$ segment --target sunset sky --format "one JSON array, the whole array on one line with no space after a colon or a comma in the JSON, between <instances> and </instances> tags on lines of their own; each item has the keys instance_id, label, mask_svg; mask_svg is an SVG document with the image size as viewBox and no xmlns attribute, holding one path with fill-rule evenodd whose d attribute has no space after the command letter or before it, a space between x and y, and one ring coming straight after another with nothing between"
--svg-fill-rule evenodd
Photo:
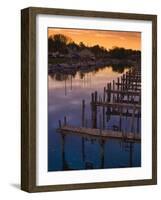
<instances>
[{"instance_id":1,"label":"sunset sky","mask_svg":"<svg viewBox=\"0 0 161 200\"><path fill-rule=\"evenodd\" d=\"M72 40L78 44L81 42L82 42L86 45L91 46L99 44L99 45L104 47L107 49L109 49L115 46L119 47L123 47L128 49L130 48L134 50L141 50L141 33L139 32L130 32L114 31L110 31L94 30L72 29L68 29L48 28L48 36L50 36L54 34L62 34L67 36L72 39Z\"/></svg>"}]
</instances>

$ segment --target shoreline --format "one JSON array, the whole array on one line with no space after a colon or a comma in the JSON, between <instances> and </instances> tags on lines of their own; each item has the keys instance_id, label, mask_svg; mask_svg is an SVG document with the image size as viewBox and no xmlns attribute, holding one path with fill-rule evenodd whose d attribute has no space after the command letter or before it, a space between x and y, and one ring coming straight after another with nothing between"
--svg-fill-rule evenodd
<instances>
[{"instance_id":1,"label":"shoreline","mask_svg":"<svg viewBox=\"0 0 161 200\"><path fill-rule=\"evenodd\" d=\"M140 67L140 63L130 59L114 59L108 58L110 59L100 59L96 61L86 60L88 61L80 61L76 63L71 63L73 62L68 63L52 64L49 63L48 66L48 74L54 74L59 73L73 75L77 73L78 72L84 72L86 73L101 69L107 66L111 66L117 70L117 68L119 72L119 69L127 67L128 68L133 67L138 68Z\"/></svg>"}]
</instances>

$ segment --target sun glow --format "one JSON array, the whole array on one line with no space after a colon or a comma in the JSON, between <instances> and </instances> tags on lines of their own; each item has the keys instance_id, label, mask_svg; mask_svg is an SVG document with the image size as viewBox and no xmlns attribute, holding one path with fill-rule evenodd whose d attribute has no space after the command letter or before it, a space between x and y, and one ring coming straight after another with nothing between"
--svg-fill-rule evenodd
<instances>
[{"instance_id":1,"label":"sun glow","mask_svg":"<svg viewBox=\"0 0 161 200\"><path fill-rule=\"evenodd\" d=\"M106 48L107 50L116 46L119 47L123 47L127 49L140 50L141 50L141 33L139 32L132 32L116 31L94 30L76 29L52 28L48 28L48 37L55 34L62 34L69 37L70 38L76 43L78 44L81 42L88 46L92 46L97 45L97 44Z\"/></svg>"}]
</instances>

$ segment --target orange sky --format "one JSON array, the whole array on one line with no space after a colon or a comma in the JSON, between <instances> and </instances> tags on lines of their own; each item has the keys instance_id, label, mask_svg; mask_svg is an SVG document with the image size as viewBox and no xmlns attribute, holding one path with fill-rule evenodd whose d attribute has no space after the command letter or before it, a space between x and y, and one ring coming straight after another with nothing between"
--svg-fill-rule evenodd
<instances>
[{"instance_id":1,"label":"orange sky","mask_svg":"<svg viewBox=\"0 0 161 200\"><path fill-rule=\"evenodd\" d=\"M94 30L72 29L52 28L48 28L48 36L50 36L54 34L63 34L69 37L75 42L79 44L81 42L82 42L86 45L91 46L98 44L101 46L105 47L107 49L111 48L115 46L119 47L130 48L136 50L141 50L141 33L139 32L130 32L114 31L110 31Z\"/></svg>"}]
</instances>

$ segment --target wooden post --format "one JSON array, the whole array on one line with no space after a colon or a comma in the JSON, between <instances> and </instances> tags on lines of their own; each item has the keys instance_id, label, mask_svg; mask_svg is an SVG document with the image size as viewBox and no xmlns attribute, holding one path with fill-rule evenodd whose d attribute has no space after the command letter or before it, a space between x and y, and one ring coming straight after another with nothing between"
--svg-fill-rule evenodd
<instances>
[{"instance_id":1,"label":"wooden post","mask_svg":"<svg viewBox=\"0 0 161 200\"><path fill-rule=\"evenodd\" d=\"M129 73L127 71L126 76L125 86L126 84L125 89L126 91L128 87L127 88L128 81L128 77Z\"/></svg>"},{"instance_id":2,"label":"wooden post","mask_svg":"<svg viewBox=\"0 0 161 200\"><path fill-rule=\"evenodd\" d=\"M120 106L119 112L120 110L120 116L119 125L119 129L121 132L122 124L122 108Z\"/></svg>"},{"instance_id":3,"label":"wooden post","mask_svg":"<svg viewBox=\"0 0 161 200\"><path fill-rule=\"evenodd\" d=\"M99 102L101 102L101 95L99 95Z\"/></svg>"},{"instance_id":4,"label":"wooden post","mask_svg":"<svg viewBox=\"0 0 161 200\"><path fill-rule=\"evenodd\" d=\"M106 87L104 87L103 96L103 102L105 102L105 97L106 91Z\"/></svg>"},{"instance_id":5,"label":"wooden post","mask_svg":"<svg viewBox=\"0 0 161 200\"><path fill-rule=\"evenodd\" d=\"M61 139L62 137L62 143L61 141L62 145L61 143L62 155L62 169L63 171L66 167L65 156L65 136L62 132L61 137L62 135Z\"/></svg>"},{"instance_id":6,"label":"wooden post","mask_svg":"<svg viewBox=\"0 0 161 200\"><path fill-rule=\"evenodd\" d=\"M120 87L119 83L120 85L120 78L118 76L117 83L118 83L117 86L117 90L119 90L119 85Z\"/></svg>"},{"instance_id":7,"label":"wooden post","mask_svg":"<svg viewBox=\"0 0 161 200\"><path fill-rule=\"evenodd\" d=\"M85 100L83 98L82 103L82 127L86 126L85 125Z\"/></svg>"},{"instance_id":8,"label":"wooden post","mask_svg":"<svg viewBox=\"0 0 161 200\"><path fill-rule=\"evenodd\" d=\"M72 74L71 76L71 91L72 89Z\"/></svg>"},{"instance_id":9,"label":"wooden post","mask_svg":"<svg viewBox=\"0 0 161 200\"><path fill-rule=\"evenodd\" d=\"M87 129L88 125L88 119L85 119L85 126Z\"/></svg>"},{"instance_id":10,"label":"wooden post","mask_svg":"<svg viewBox=\"0 0 161 200\"><path fill-rule=\"evenodd\" d=\"M65 77L65 97L67 95L67 91L66 80L66 75Z\"/></svg>"},{"instance_id":11,"label":"wooden post","mask_svg":"<svg viewBox=\"0 0 161 200\"><path fill-rule=\"evenodd\" d=\"M113 80L113 92L115 90L115 80ZM114 103L115 99L115 94L113 93L113 100L112 100Z\"/></svg>"},{"instance_id":12,"label":"wooden post","mask_svg":"<svg viewBox=\"0 0 161 200\"><path fill-rule=\"evenodd\" d=\"M117 83L117 89L119 92L119 88L120 80L118 77L117 81L118 85ZM117 102L119 102L119 93L117 93Z\"/></svg>"},{"instance_id":13,"label":"wooden post","mask_svg":"<svg viewBox=\"0 0 161 200\"><path fill-rule=\"evenodd\" d=\"M106 114L106 121L109 122L111 113L111 109L108 105L107 107Z\"/></svg>"},{"instance_id":14,"label":"wooden post","mask_svg":"<svg viewBox=\"0 0 161 200\"><path fill-rule=\"evenodd\" d=\"M137 133L139 133L139 121L140 115L140 111L138 109L137 120Z\"/></svg>"},{"instance_id":15,"label":"wooden post","mask_svg":"<svg viewBox=\"0 0 161 200\"><path fill-rule=\"evenodd\" d=\"M109 83L109 102L111 102L111 83Z\"/></svg>"},{"instance_id":16,"label":"wooden post","mask_svg":"<svg viewBox=\"0 0 161 200\"><path fill-rule=\"evenodd\" d=\"M134 104L133 110L131 122L131 131L133 134L134 130L134 123L135 111L136 109Z\"/></svg>"},{"instance_id":17,"label":"wooden post","mask_svg":"<svg viewBox=\"0 0 161 200\"><path fill-rule=\"evenodd\" d=\"M103 129L105 129L105 107L103 105L102 109L103 121Z\"/></svg>"},{"instance_id":18,"label":"wooden post","mask_svg":"<svg viewBox=\"0 0 161 200\"><path fill-rule=\"evenodd\" d=\"M130 142L130 146L129 159L129 167L132 167L133 163L133 144L134 143Z\"/></svg>"},{"instance_id":19,"label":"wooden post","mask_svg":"<svg viewBox=\"0 0 161 200\"><path fill-rule=\"evenodd\" d=\"M129 111L128 113L128 109L127 107L126 116L126 120L128 116Z\"/></svg>"},{"instance_id":20,"label":"wooden post","mask_svg":"<svg viewBox=\"0 0 161 200\"><path fill-rule=\"evenodd\" d=\"M113 80L113 90L115 90L115 80Z\"/></svg>"},{"instance_id":21,"label":"wooden post","mask_svg":"<svg viewBox=\"0 0 161 200\"><path fill-rule=\"evenodd\" d=\"M100 150L101 152L100 153L101 163L101 167L99 168L103 169L104 167L104 156L105 158L104 153L105 153L104 150L105 141L102 139L100 139L100 148L101 146Z\"/></svg>"},{"instance_id":22,"label":"wooden post","mask_svg":"<svg viewBox=\"0 0 161 200\"><path fill-rule=\"evenodd\" d=\"M131 71L129 71L128 84L128 90L129 88L131 77Z\"/></svg>"},{"instance_id":23,"label":"wooden post","mask_svg":"<svg viewBox=\"0 0 161 200\"><path fill-rule=\"evenodd\" d=\"M123 77L121 77L121 92L123 89Z\"/></svg>"},{"instance_id":24,"label":"wooden post","mask_svg":"<svg viewBox=\"0 0 161 200\"><path fill-rule=\"evenodd\" d=\"M59 128L63 127L61 125L61 120L59 120Z\"/></svg>"},{"instance_id":25,"label":"wooden post","mask_svg":"<svg viewBox=\"0 0 161 200\"><path fill-rule=\"evenodd\" d=\"M91 107L92 110L91 111L92 117L91 115L92 123L92 128L97 128L97 107L94 102L93 104L92 102Z\"/></svg>"},{"instance_id":26,"label":"wooden post","mask_svg":"<svg viewBox=\"0 0 161 200\"><path fill-rule=\"evenodd\" d=\"M97 91L95 91L95 102L97 102L97 98L98 94L97 96Z\"/></svg>"},{"instance_id":27,"label":"wooden post","mask_svg":"<svg viewBox=\"0 0 161 200\"><path fill-rule=\"evenodd\" d=\"M82 137L82 160L84 163L85 159L85 139L86 138Z\"/></svg>"},{"instance_id":28,"label":"wooden post","mask_svg":"<svg viewBox=\"0 0 161 200\"><path fill-rule=\"evenodd\" d=\"M125 82L124 78L125 78L123 73L122 78L122 90L124 90L124 80Z\"/></svg>"},{"instance_id":29,"label":"wooden post","mask_svg":"<svg viewBox=\"0 0 161 200\"><path fill-rule=\"evenodd\" d=\"M110 93L111 87L111 83L108 83L107 86L107 101L110 102L111 100L111 91Z\"/></svg>"},{"instance_id":30,"label":"wooden post","mask_svg":"<svg viewBox=\"0 0 161 200\"><path fill-rule=\"evenodd\" d=\"M99 124L100 128L100 136L102 133L102 118L100 113L99 117L99 121L100 125Z\"/></svg>"},{"instance_id":31,"label":"wooden post","mask_svg":"<svg viewBox=\"0 0 161 200\"><path fill-rule=\"evenodd\" d=\"M137 80L135 80L135 90L137 90Z\"/></svg>"},{"instance_id":32,"label":"wooden post","mask_svg":"<svg viewBox=\"0 0 161 200\"><path fill-rule=\"evenodd\" d=\"M127 94L127 103L129 103L129 94Z\"/></svg>"},{"instance_id":33,"label":"wooden post","mask_svg":"<svg viewBox=\"0 0 161 200\"><path fill-rule=\"evenodd\" d=\"M64 126L68 125L67 124L66 116L64 116Z\"/></svg>"},{"instance_id":34,"label":"wooden post","mask_svg":"<svg viewBox=\"0 0 161 200\"><path fill-rule=\"evenodd\" d=\"M95 99L94 98L94 93L92 93L91 96L91 101L93 104Z\"/></svg>"},{"instance_id":35,"label":"wooden post","mask_svg":"<svg viewBox=\"0 0 161 200\"><path fill-rule=\"evenodd\" d=\"M139 104L141 104L141 93L139 96Z\"/></svg>"}]
</instances>

